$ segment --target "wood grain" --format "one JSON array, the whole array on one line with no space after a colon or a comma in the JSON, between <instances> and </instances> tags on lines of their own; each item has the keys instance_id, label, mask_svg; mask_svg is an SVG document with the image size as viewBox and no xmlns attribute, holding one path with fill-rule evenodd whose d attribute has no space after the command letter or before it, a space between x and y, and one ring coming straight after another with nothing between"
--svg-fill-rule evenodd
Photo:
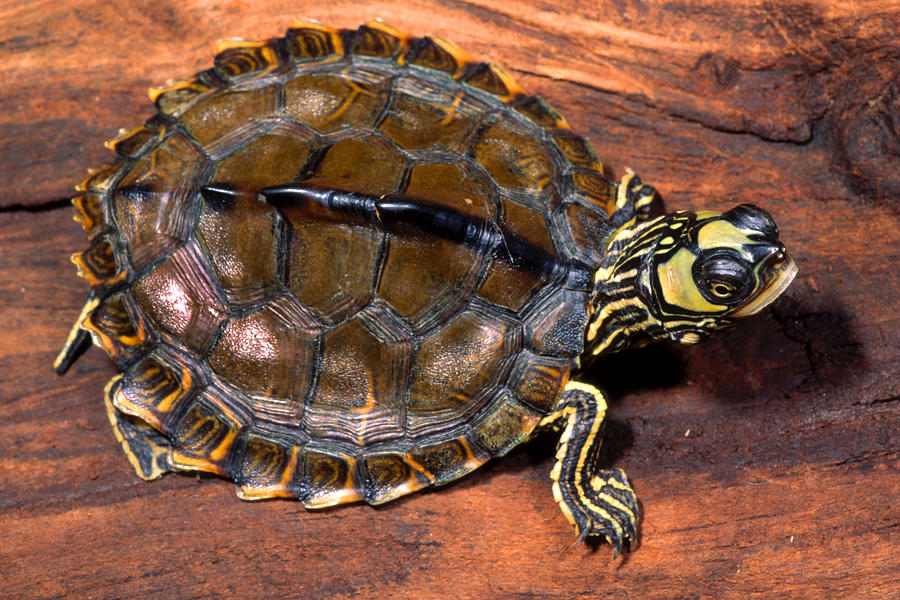
<instances>
[{"instance_id":1,"label":"wood grain","mask_svg":"<svg viewBox=\"0 0 900 600\"><path fill-rule=\"evenodd\" d=\"M0 596L15 598L254 597L341 598L805 598L900 599L900 377L900 55L900 2L699 0L695 2L535 0L445 2L409 0L245 3L237 0L115 3L75 0L63 4L33 1L0 4L0 456ZM412 34L434 33L457 43L477 57L503 64L529 91L543 95L592 143L615 177L631 167L657 186L668 208L724 208L745 200L770 208L802 272L785 297L761 316L698 347L657 346L591 364L587 375L613 397L604 463L626 468L642 501L641 547L613 563L607 546L579 546L548 491L554 440L542 438L446 489L415 495L377 509L357 505L316 513L287 501L240 503L227 481L172 475L152 484L138 481L114 440L102 407L100 392L115 370L99 350L90 351L64 379L51 375L50 364L87 292L66 258L85 243L64 201L88 168L111 158L101 143L152 114L145 88L209 67L216 39L273 37L299 16L346 28L376 16Z\"/></svg>"}]
</instances>

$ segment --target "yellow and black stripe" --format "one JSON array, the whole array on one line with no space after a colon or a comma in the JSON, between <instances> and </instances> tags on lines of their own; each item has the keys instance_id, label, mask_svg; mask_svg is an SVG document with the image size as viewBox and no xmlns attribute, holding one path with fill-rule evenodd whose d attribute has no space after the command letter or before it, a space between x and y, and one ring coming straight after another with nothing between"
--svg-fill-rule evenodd
<instances>
[{"instance_id":1,"label":"yellow and black stripe","mask_svg":"<svg viewBox=\"0 0 900 600\"><path fill-rule=\"evenodd\" d=\"M714 330L730 325L735 319L752 314L774 299L790 282L796 270L778 239L777 229L766 212L752 205L741 205L725 213L680 211L653 218L646 216L650 197L638 179L629 173L620 184L616 209L610 219L621 224L608 241L605 254L596 273L592 315L586 333L586 340L594 355L665 338L683 343L696 343L708 337Z\"/></svg>"},{"instance_id":2,"label":"yellow and black stripe","mask_svg":"<svg viewBox=\"0 0 900 600\"><path fill-rule=\"evenodd\" d=\"M588 536L602 536L612 545L616 557L625 545L631 546L636 542L639 511L636 497L623 471L619 469L602 470L597 468L601 427L606 409L606 403L600 391L593 386L572 380L567 385L554 412L542 420L542 426L563 427L556 455L557 461L551 473L554 497L568 520L574 525L580 540Z\"/></svg>"}]
</instances>

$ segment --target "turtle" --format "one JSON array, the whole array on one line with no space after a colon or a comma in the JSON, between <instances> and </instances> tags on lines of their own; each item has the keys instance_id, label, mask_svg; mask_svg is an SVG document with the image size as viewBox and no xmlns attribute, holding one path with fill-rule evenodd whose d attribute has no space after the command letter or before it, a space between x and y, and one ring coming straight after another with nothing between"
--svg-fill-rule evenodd
<instances>
[{"instance_id":1,"label":"turtle","mask_svg":"<svg viewBox=\"0 0 900 600\"><path fill-rule=\"evenodd\" d=\"M149 481L171 471L201 471L232 479L242 500L288 497L316 509L360 500L375 505L457 479L548 429L561 433L551 478L553 496L581 541L591 535L612 545L616 554L636 544L640 507L625 472L597 464L606 401L601 391L581 379L582 360L660 339L692 343L767 306L786 288L797 271L767 211L745 203L723 212L685 210L655 215L655 189L629 170L619 181L608 180L592 147L544 99L528 95L502 67L476 60L438 36L413 37L375 20L350 31L310 22L294 23L280 39L220 42L212 68L149 92L157 114L107 144L117 156L75 188L74 210L89 239L87 248L71 257L91 291L53 368L62 375L92 343L104 350L120 371L106 386L103 397L113 431L138 476Z\"/></svg>"}]
</instances>

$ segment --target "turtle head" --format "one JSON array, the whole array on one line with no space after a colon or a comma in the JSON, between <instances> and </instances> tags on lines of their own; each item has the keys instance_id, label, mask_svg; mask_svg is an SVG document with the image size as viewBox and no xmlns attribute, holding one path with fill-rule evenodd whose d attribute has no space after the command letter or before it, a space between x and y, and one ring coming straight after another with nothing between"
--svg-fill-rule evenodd
<instances>
[{"instance_id":1,"label":"turtle head","mask_svg":"<svg viewBox=\"0 0 900 600\"><path fill-rule=\"evenodd\" d=\"M777 227L767 212L753 205L743 204L723 213L681 211L642 221L630 220L613 233L607 244L607 250L596 277L593 311L586 336L589 349L595 354L644 344L657 339L667 339L687 343L699 342L717 330L758 312L777 298L788 286L798 270L779 239Z\"/></svg>"}]
</instances>

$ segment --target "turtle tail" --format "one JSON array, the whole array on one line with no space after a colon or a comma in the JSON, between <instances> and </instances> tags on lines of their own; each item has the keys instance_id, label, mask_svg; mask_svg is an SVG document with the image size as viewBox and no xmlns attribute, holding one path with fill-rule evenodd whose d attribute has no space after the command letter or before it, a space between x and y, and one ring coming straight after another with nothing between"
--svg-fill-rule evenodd
<instances>
[{"instance_id":1,"label":"turtle tail","mask_svg":"<svg viewBox=\"0 0 900 600\"><path fill-rule=\"evenodd\" d=\"M78 359L90 347L92 342L90 334L83 326L83 324L88 315L96 308L98 301L92 291L80 314L72 328L62 349L53 364L54 371L59 375L64 375L68 370Z\"/></svg>"},{"instance_id":2,"label":"turtle tail","mask_svg":"<svg viewBox=\"0 0 900 600\"><path fill-rule=\"evenodd\" d=\"M123 316L128 319L120 303L109 304L109 296L126 279L128 272L117 263L109 224L103 210L104 198L109 191L110 183L120 168L116 164L110 164L98 169L89 169L89 177L76 186L77 193L71 201L75 210L74 220L81 224L89 241L89 247L85 250L72 255L71 260L76 266L79 275L91 284L91 291L60 352L53 364L54 371L62 376L91 345L92 339L100 346L106 347L104 333L114 334L123 332ZM115 331L107 331L112 324L115 320ZM99 338L94 334L101 334Z\"/></svg>"}]
</instances>

